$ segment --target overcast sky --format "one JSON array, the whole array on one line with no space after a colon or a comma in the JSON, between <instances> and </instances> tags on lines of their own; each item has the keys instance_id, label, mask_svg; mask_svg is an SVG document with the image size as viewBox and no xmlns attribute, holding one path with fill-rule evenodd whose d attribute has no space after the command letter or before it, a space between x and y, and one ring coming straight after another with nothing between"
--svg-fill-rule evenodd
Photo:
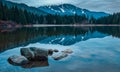
<instances>
[{"instance_id":1,"label":"overcast sky","mask_svg":"<svg viewBox=\"0 0 120 72\"><path fill-rule=\"evenodd\" d=\"M94 11L100 11L110 13L120 12L120 0L8 0L11 1L19 3L24 3L30 6L34 6L37 7L45 5L47 5L60 4L67 3L72 4L78 7L91 10Z\"/></svg>"}]
</instances>

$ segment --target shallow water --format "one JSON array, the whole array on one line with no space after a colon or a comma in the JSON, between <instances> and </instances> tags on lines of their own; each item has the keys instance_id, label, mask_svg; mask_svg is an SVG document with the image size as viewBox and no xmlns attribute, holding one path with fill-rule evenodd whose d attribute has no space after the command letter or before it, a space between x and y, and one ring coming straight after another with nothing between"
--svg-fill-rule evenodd
<instances>
[{"instance_id":1,"label":"shallow water","mask_svg":"<svg viewBox=\"0 0 120 72\"><path fill-rule=\"evenodd\" d=\"M120 70L120 37L120 28L118 27L99 27L91 28L93 27L85 28L73 28L65 27L63 28L46 28L45 31L46 34L42 36L41 37L42 32L39 31L43 31L42 30L38 28L35 29L37 29L36 33L41 32L40 33L40 35L36 35L31 39L28 42L26 39L27 44L23 45L22 44L14 47L10 49L7 49L0 53L0 72L119 72ZM8 57L12 55L20 55L20 48L24 47L36 47L52 49L57 49L60 51L71 48L73 51L74 52L67 57L58 61L53 60L50 56L48 60L49 65L47 66L40 67L42 66L40 66L32 68L23 68L19 66L15 66L11 65L7 62ZM30 31L29 29L26 31ZM52 34L47 34L50 33ZM33 28L32 30L34 30ZM28 33L27 35L29 35ZM61 31L62 30L64 31ZM55 33L52 33L53 32Z\"/></svg>"}]
</instances>

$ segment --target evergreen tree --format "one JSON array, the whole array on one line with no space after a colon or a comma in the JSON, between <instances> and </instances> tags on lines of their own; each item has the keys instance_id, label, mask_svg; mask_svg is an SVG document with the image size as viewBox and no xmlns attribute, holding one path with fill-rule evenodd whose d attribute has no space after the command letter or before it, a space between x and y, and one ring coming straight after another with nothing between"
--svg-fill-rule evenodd
<instances>
[{"instance_id":1,"label":"evergreen tree","mask_svg":"<svg viewBox=\"0 0 120 72\"><path fill-rule=\"evenodd\" d=\"M17 7L18 6L9 7L6 5L2 5L4 4L0 3L0 20L9 20L15 22L19 24L37 24L35 23L44 24L69 24L82 23L82 22L87 20L86 16L84 14L83 16L75 15L69 16L71 15L66 16L68 15L60 16L62 15L56 15L58 14L54 15L49 14L47 15L42 15L40 16L27 11L28 10L24 10Z\"/></svg>"},{"instance_id":2,"label":"evergreen tree","mask_svg":"<svg viewBox=\"0 0 120 72\"><path fill-rule=\"evenodd\" d=\"M3 17L3 5L4 4L0 3L0 19L4 18Z\"/></svg>"},{"instance_id":3,"label":"evergreen tree","mask_svg":"<svg viewBox=\"0 0 120 72\"><path fill-rule=\"evenodd\" d=\"M115 13L112 15L110 15L106 17L103 17L99 19L97 19L95 23L102 24L120 24L120 13Z\"/></svg>"}]
</instances>

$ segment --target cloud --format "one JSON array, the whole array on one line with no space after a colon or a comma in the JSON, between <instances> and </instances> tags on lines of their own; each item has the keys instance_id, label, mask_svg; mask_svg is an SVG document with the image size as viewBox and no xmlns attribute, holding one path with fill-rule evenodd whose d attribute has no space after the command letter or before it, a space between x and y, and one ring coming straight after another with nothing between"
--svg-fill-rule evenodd
<instances>
[{"instance_id":1,"label":"cloud","mask_svg":"<svg viewBox=\"0 0 120 72\"><path fill-rule=\"evenodd\" d=\"M51 5L60 4L67 3L72 4L78 7L91 10L94 11L101 11L109 13L120 12L120 7L119 9L120 5L120 0L88 0L90 1L86 0L35 0L37 1L33 0L8 0L10 1L20 3L24 3L30 6L35 6L36 7L46 5Z\"/></svg>"},{"instance_id":2,"label":"cloud","mask_svg":"<svg viewBox=\"0 0 120 72\"><path fill-rule=\"evenodd\" d=\"M120 12L120 7L119 9L120 5L120 0L93 0L89 1L86 0L82 1L78 1L75 5L79 7L84 8L95 11L102 11L110 13L119 12Z\"/></svg>"}]
</instances>

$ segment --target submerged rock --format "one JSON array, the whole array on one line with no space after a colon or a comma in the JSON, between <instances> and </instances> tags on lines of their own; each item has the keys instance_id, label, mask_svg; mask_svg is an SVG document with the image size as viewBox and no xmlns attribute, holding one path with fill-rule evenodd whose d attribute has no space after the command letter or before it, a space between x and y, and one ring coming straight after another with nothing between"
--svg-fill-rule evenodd
<instances>
[{"instance_id":1,"label":"submerged rock","mask_svg":"<svg viewBox=\"0 0 120 72\"><path fill-rule=\"evenodd\" d=\"M57 54L52 56L53 59L55 60L59 60L64 58L68 56L68 54L60 52L60 53Z\"/></svg>"},{"instance_id":2,"label":"submerged rock","mask_svg":"<svg viewBox=\"0 0 120 72\"><path fill-rule=\"evenodd\" d=\"M28 60L26 57L22 56L21 56L14 55L8 58L8 62L13 65L24 65L30 62Z\"/></svg>"},{"instance_id":3,"label":"submerged rock","mask_svg":"<svg viewBox=\"0 0 120 72\"><path fill-rule=\"evenodd\" d=\"M74 52L70 49L67 49L61 52L65 53L70 54Z\"/></svg>"},{"instance_id":4,"label":"submerged rock","mask_svg":"<svg viewBox=\"0 0 120 72\"><path fill-rule=\"evenodd\" d=\"M52 56L53 59L55 60L59 60L64 58L68 56L68 54L70 54L74 52L70 49L66 49L66 50L60 52Z\"/></svg>"}]
</instances>

